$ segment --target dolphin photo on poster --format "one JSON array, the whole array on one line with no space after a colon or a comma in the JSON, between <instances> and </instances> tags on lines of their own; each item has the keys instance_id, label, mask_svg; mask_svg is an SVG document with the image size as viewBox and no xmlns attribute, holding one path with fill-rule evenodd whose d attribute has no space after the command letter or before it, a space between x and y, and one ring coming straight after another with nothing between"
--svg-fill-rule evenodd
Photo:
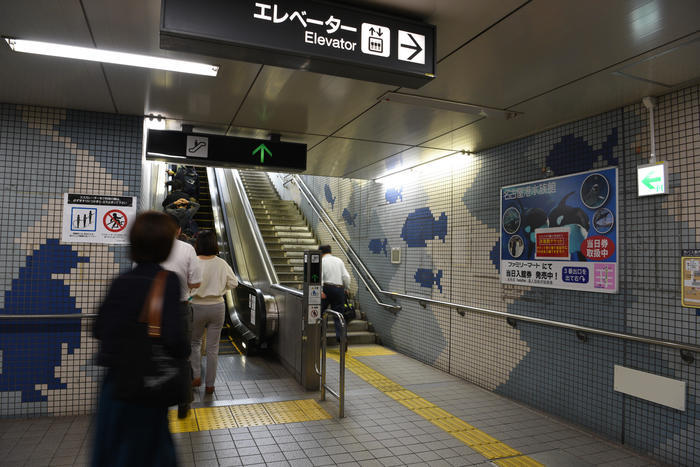
<instances>
[{"instance_id":1,"label":"dolphin photo on poster","mask_svg":"<svg viewBox=\"0 0 700 467\"><path fill-rule=\"evenodd\" d=\"M501 191L501 211L500 274L501 282L509 284L613 293L617 293L619 272L618 265L619 236L618 209L618 186L617 167L612 167L503 187Z\"/></svg>"}]
</instances>

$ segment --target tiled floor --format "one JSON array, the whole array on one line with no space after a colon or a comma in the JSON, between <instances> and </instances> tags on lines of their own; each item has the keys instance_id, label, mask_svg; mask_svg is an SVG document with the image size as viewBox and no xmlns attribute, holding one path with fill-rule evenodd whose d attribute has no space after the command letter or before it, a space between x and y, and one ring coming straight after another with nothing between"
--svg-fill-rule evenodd
<instances>
[{"instance_id":1,"label":"tiled floor","mask_svg":"<svg viewBox=\"0 0 700 467\"><path fill-rule=\"evenodd\" d=\"M404 465L456 466L461 465L518 465L508 459L492 461L470 448L463 442L354 374L347 370L345 418L295 423L174 434L181 465L203 466L256 465L278 466L339 465L383 466ZM653 461L603 439L460 380L402 355L361 356L350 348L350 356L408 390L536 461L548 466L637 466L656 465ZM0 465L86 465L89 459L91 416L14 420L0 420ZM195 406L268 402L284 400L317 398L318 393L305 392L278 364L259 358L227 356L220 358L215 395L206 397L201 390L196 395ZM328 382L337 388L338 364L330 358L328 364ZM337 401L329 396L328 400L319 404L332 415L337 416Z\"/></svg>"}]
</instances>

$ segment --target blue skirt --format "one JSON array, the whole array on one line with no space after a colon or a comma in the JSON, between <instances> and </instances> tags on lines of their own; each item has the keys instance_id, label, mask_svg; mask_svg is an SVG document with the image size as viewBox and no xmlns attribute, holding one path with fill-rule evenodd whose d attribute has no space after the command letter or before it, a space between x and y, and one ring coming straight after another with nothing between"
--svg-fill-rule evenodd
<instances>
[{"instance_id":1,"label":"blue skirt","mask_svg":"<svg viewBox=\"0 0 700 467\"><path fill-rule=\"evenodd\" d=\"M98 403L98 408L92 460L92 466L177 466L175 447L169 430L167 413L168 409L164 407L146 407L113 398L114 388L113 376L109 370L104 380Z\"/></svg>"}]
</instances>

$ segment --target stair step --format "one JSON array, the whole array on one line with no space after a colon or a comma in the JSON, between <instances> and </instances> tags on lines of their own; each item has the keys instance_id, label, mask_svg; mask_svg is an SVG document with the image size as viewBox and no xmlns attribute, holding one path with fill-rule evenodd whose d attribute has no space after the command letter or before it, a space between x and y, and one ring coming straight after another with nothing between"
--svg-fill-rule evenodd
<instances>
[{"instance_id":1,"label":"stair step","mask_svg":"<svg viewBox=\"0 0 700 467\"><path fill-rule=\"evenodd\" d=\"M296 220L292 219L279 219L276 223L280 225L291 226L304 226L306 225L303 220L299 219ZM274 225L273 221L268 219L262 219L263 222L258 222L258 226L270 226Z\"/></svg>"},{"instance_id":2,"label":"stair step","mask_svg":"<svg viewBox=\"0 0 700 467\"><path fill-rule=\"evenodd\" d=\"M274 225L272 227L274 228L268 228L267 229L268 225L264 225L265 229L261 229L261 233L264 235L274 236L280 238L308 238L313 237L313 234L308 228L302 227L295 230L286 230L276 229Z\"/></svg>"},{"instance_id":3,"label":"stair step","mask_svg":"<svg viewBox=\"0 0 700 467\"><path fill-rule=\"evenodd\" d=\"M308 245L312 246L314 245L318 245L318 243L315 239L311 238L306 239L300 238L280 238L272 236L264 236L263 238L265 243L284 245Z\"/></svg>"},{"instance_id":4,"label":"stair step","mask_svg":"<svg viewBox=\"0 0 700 467\"><path fill-rule=\"evenodd\" d=\"M376 344L376 334L372 332L364 331L359 331L357 332L348 332L348 345ZM327 345L337 345L338 343L335 336L335 332L328 332L326 338L327 336Z\"/></svg>"},{"instance_id":5,"label":"stair step","mask_svg":"<svg viewBox=\"0 0 700 467\"><path fill-rule=\"evenodd\" d=\"M274 199L261 200L263 199L251 199L250 202L253 208L259 207L273 209L277 209L281 207L287 206L296 208L296 203L295 205L293 201L289 201L277 199L273 200Z\"/></svg>"},{"instance_id":6,"label":"stair step","mask_svg":"<svg viewBox=\"0 0 700 467\"><path fill-rule=\"evenodd\" d=\"M355 319L349 322L348 328L348 332L369 332L369 323L365 320ZM327 328L328 332L335 332L335 325L334 321L329 314L328 321L328 326Z\"/></svg>"},{"instance_id":7,"label":"stair step","mask_svg":"<svg viewBox=\"0 0 700 467\"><path fill-rule=\"evenodd\" d=\"M256 219L261 219L275 221L279 219L294 219L303 220L303 218L299 212L287 212L281 211L277 213L263 212L254 212Z\"/></svg>"}]
</instances>

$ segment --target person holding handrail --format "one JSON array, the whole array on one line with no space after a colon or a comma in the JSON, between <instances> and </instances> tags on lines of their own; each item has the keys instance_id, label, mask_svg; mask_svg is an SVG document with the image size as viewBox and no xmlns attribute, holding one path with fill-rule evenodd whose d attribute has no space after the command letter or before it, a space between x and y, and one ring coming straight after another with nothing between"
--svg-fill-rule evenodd
<instances>
[{"instance_id":1,"label":"person holding handrail","mask_svg":"<svg viewBox=\"0 0 700 467\"><path fill-rule=\"evenodd\" d=\"M346 292L350 285L350 276L342 260L331 254L331 245L320 245L319 249L322 255L322 272L321 276L322 292L322 310L329 308L342 314L343 312ZM339 346L341 341L340 320L336 315L333 315L336 336ZM345 350L347 351L347 345Z\"/></svg>"}]
</instances>

